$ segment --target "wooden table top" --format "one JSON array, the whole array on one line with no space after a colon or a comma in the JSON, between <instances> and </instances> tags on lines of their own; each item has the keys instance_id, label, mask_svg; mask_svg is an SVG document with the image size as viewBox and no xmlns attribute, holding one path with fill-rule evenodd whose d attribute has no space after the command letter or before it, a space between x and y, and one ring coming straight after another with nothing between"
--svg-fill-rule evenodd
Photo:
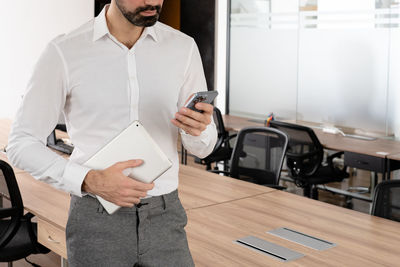
<instances>
[{"instance_id":1,"label":"wooden table top","mask_svg":"<svg viewBox=\"0 0 400 267\"><path fill-rule=\"evenodd\" d=\"M400 153L400 142L398 141L378 138L370 141L347 137L345 137L339 134L335 134L325 133L320 129L312 127L317 136L324 148L334 150L351 152L383 158L391 154L395 154ZM245 127L255 127L264 126L263 122L255 122L250 119L231 115L223 115L224 123L227 130L238 131Z\"/></svg>"},{"instance_id":2,"label":"wooden table top","mask_svg":"<svg viewBox=\"0 0 400 267\"><path fill-rule=\"evenodd\" d=\"M189 244L196 266L319 266L393 266L400 261L400 223L357 212L281 191L275 191L270 193L254 197L187 211L189 221L186 229ZM299 252L306 256L294 261L284 263L253 250L240 246L232 241L250 235L252 235ZM324 251L317 251L272 235L265 232L281 227L285 227L335 243L337 246Z\"/></svg>"},{"instance_id":3,"label":"wooden table top","mask_svg":"<svg viewBox=\"0 0 400 267\"><path fill-rule=\"evenodd\" d=\"M320 129L313 129L321 143L325 148L340 151L345 151L363 154L377 157L384 158L391 154L395 153L400 152L400 142L398 141L378 138L370 141L347 137L342 136L338 134L333 134L325 133Z\"/></svg>"},{"instance_id":4,"label":"wooden table top","mask_svg":"<svg viewBox=\"0 0 400 267\"><path fill-rule=\"evenodd\" d=\"M180 165L179 182L179 196L185 209L187 210L239 199L258 195L274 191L275 189L246 182L228 177L215 174L199 169L185 165Z\"/></svg>"},{"instance_id":5,"label":"wooden table top","mask_svg":"<svg viewBox=\"0 0 400 267\"><path fill-rule=\"evenodd\" d=\"M268 187L258 186L254 184L218 175L188 166L180 165L179 194L185 209L191 209L243 198L270 192L276 190ZM55 209L68 211L69 206L65 203L69 203L69 195L53 188L41 182L36 181L28 174L17 168L13 168L18 180L22 196L27 210L44 218L46 217L53 218L53 214L46 211ZM7 145L7 138L11 124L11 120L4 119L0 119L0 144ZM55 218L53 224L65 226L67 218L67 213L65 212ZM59 203L52 203L59 206L48 206L44 203L51 199L59 199ZM0 159L9 162L5 153L0 152ZM63 156L67 157L68 155L55 151ZM42 192L49 192L50 198ZM60 203L64 203L62 207Z\"/></svg>"},{"instance_id":6,"label":"wooden table top","mask_svg":"<svg viewBox=\"0 0 400 267\"><path fill-rule=\"evenodd\" d=\"M58 190L47 184L36 180L28 173L18 173L16 177L23 201L25 210L26 210L34 214L40 218L59 228L65 229L68 217L70 199L70 195L60 190Z\"/></svg>"},{"instance_id":7,"label":"wooden table top","mask_svg":"<svg viewBox=\"0 0 400 267\"><path fill-rule=\"evenodd\" d=\"M179 195L183 205L186 210L198 208L225 202L268 193L276 190L271 188L257 185L211 173L188 166L180 165L180 174ZM49 222L59 228L65 229L68 216L70 195L66 193L56 189L47 184L36 180L30 175L17 168L16 176L26 210Z\"/></svg>"},{"instance_id":8,"label":"wooden table top","mask_svg":"<svg viewBox=\"0 0 400 267\"><path fill-rule=\"evenodd\" d=\"M396 154L388 155L388 158L394 160L400 161L400 153L398 154Z\"/></svg>"}]
</instances>

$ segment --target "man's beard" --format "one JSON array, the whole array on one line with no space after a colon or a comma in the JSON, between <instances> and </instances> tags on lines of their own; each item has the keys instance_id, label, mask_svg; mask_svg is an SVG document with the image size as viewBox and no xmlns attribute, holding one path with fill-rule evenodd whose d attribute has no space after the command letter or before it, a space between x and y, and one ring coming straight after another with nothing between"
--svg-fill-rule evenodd
<instances>
[{"instance_id":1,"label":"man's beard","mask_svg":"<svg viewBox=\"0 0 400 267\"><path fill-rule=\"evenodd\" d=\"M117 6L126 19L134 25L136 26L143 27L149 27L154 25L157 21L159 17L161 11L161 7L160 5L156 6L147 5L142 7L139 7L135 10L133 12L127 11L125 7L121 5L119 0L117 0L116 3ZM152 10L156 10L156 14L153 16L142 16L140 13L144 11L150 11Z\"/></svg>"}]
</instances>

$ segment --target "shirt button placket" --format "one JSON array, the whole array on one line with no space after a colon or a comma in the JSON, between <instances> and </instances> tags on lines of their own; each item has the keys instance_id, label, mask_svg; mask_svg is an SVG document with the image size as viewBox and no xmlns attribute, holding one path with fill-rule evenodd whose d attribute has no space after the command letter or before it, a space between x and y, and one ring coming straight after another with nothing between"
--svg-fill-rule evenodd
<instances>
[{"instance_id":1,"label":"shirt button placket","mask_svg":"<svg viewBox=\"0 0 400 267\"><path fill-rule=\"evenodd\" d=\"M130 117L131 121L138 120L139 120L139 115L138 117L139 111L139 89L137 77L136 66L136 62L135 51L136 50L132 49L128 52L128 72L129 86L131 91L130 96Z\"/></svg>"}]
</instances>

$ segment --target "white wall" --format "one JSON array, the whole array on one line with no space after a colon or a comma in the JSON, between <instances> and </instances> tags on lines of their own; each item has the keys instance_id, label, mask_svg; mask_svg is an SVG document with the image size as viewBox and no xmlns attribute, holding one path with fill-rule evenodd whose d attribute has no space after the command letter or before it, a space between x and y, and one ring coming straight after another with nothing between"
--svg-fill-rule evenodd
<instances>
[{"instance_id":1,"label":"white wall","mask_svg":"<svg viewBox=\"0 0 400 267\"><path fill-rule=\"evenodd\" d=\"M0 17L0 30L2 37L0 44L0 118L13 118L17 109L34 65L48 42L59 34L66 33L94 17L94 0L13 0L11 1L1 1L2 13Z\"/></svg>"},{"instance_id":2,"label":"white wall","mask_svg":"<svg viewBox=\"0 0 400 267\"><path fill-rule=\"evenodd\" d=\"M222 114L225 114L226 98L226 64L227 29L227 14L228 0L216 0L216 25L215 48L215 84L214 88L219 94L215 101L215 105L221 110Z\"/></svg>"}]
</instances>

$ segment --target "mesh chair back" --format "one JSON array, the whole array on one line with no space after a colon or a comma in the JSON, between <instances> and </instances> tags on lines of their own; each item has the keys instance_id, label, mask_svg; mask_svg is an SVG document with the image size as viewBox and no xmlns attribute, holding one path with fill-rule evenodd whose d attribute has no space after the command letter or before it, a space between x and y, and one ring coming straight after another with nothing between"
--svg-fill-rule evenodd
<instances>
[{"instance_id":1,"label":"mesh chair back","mask_svg":"<svg viewBox=\"0 0 400 267\"><path fill-rule=\"evenodd\" d=\"M392 180L388 181L383 181L376 187L374 197L372 209L371 213L373 215L393 220L400 222L400 180Z\"/></svg>"},{"instance_id":2,"label":"mesh chair back","mask_svg":"<svg viewBox=\"0 0 400 267\"><path fill-rule=\"evenodd\" d=\"M10 199L11 203L11 208L0 208L0 220L4 220L8 222L8 227L2 227L0 230L0 249L6 245L13 237L19 228L24 209L22 200L16 179L13 170L10 165L0 159L0 187L1 185L0 192L5 195ZM6 191L4 185L8 186Z\"/></svg>"},{"instance_id":3,"label":"mesh chair back","mask_svg":"<svg viewBox=\"0 0 400 267\"><path fill-rule=\"evenodd\" d=\"M278 129L287 134L289 141L287 152L287 165L293 177L303 177L312 176L316 172L322 161L323 157L323 148L314 132L311 128L295 124L278 121L271 121L269 126Z\"/></svg>"},{"instance_id":4,"label":"mesh chair back","mask_svg":"<svg viewBox=\"0 0 400 267\"><path fill-rule=\"evenodd\" d=\"M278 185L284 157L288 142L287 135L278 130L264 127L249 127L241 130L238 134L235 146L231 158L230 173L232 177L250 181L260 184L265 184Z\"/></svg>"},{"instance_id":5,"label":"mesh chair back","mask_svg":"<svg viewBox=\"0 0 400 267\"><path fill-rule=\"evenodd\" d=\"M225 140L229 135L229 132L226 131L225 128L221 112L220 111L217 107L214 107L213 116L214 122L216 126L217 132L217 136L218 136L216 144L213 151L214 152L220 148L223 144Z\"/></svg>"},{"instance_id":6,"label":"mesh chair back","mask_svg":"<svg viewBox=\"0 0 400 267\"><path fill-rule=\"evenodd\" d=\"M218 135L218 137L222 137L224 138L228 136L230 134L226 131L222 116L221 111L216 107L214 107L213 117L216 127Z\"/></svg>"}]
</instances>

